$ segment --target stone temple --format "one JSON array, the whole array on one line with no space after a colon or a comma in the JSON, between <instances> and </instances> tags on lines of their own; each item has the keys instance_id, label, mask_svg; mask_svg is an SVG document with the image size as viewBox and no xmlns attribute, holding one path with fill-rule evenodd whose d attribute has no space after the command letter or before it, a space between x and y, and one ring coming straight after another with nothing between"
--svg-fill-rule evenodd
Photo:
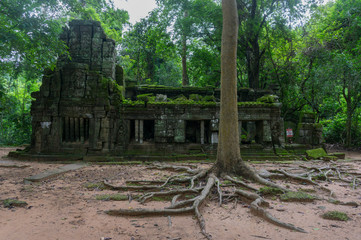
<instances>
[{"instance_id":1,"label":"stone temple","mask_svg":"<svg viewBox=\"0 0 361 240\"><path fill-rule=\"evenodd\" d=\"M215 155L218 139L219 103L220 89L208 87L203 88L193 87L173 87L142 85L136 85L131 81L124 81L122 68L116 65L116 55L115 42L111 39L107 38L99 22L75 20L70 23L61 36L62 40L68 45L71 58L67 57L59 57L55 71L45 71L40 90L32 95L35 99L32 104L32 143L26 154L53 159L89 159L101 157L105 159L124 158L157 159L161 156L165 158L181 159L188 156L192 158L206 155L210 157ZM282 152L295 151L297 147L285 143L284 121L281 117L281 107L272 91L265 90L242 89L238 90L239 131L242 156L267 153L274 156ZM321 132L314 123L313 117L308 116L299 122L295 136L299 146L318 145L321 140Z\"/></svg>"}]
</instances>

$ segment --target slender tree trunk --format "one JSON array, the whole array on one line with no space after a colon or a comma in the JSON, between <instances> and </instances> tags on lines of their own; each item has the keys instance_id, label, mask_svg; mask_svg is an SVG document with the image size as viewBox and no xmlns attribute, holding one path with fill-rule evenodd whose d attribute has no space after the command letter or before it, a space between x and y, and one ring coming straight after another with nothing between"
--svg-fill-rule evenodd
<instances>
[{"instance_id":1,"label":"slender tree trunk","mask_svg":"<svg viewBox=\"0 0 361 240\"><path fill-rule=\"evenodd\" d=\"M187 51L186 38L187 37L183 36L182 43L182 76L182 85L185 86L189 85L189 82L187 70Z\"/></svg>"},{"instance_id":2,"label":"slender tree trunk","mask_svg":"<svg viewBox=\"0 0 361 240\"><path fill-rule=\"evenodd\" d=\"M345 143L347 147L351 146L351 142L352 140L351 136L352 122L353 112L352 105L352 101L350 95L350 93L348 93L346 100L347 115L346 124L346 141Z\"/></svg>"},{"instance_id":3,"label":"slender tree trunk","mask_svg":"<svg viewBox=\"0 0 361 240\"><path fill-rule=\"evenodd\" d=\"M237 67L236 63L237 55L238 20L236 0L222 0L223 22L221 60L221 96L220 115L219 138L216 167L217 165L219 172L234 173L241 160L240 152L238 128L238 117L237 94Z\"/></svg>"},{"instance_id":4,"label":"slender tree trunk","mask_svg":"<svg viewBox=\"0 0 361 240\"><path fill-rule=\"evenodd\" d=\"M259 46L258 41L259 40L253 40L252 45L247 53L247 61L248 75L249 87L255 89L259 88L259 83L260 63L260 59L261 59Z\"/></svg>"},{"instance_id":5,"label":"slender tree trunk","mask_svg":"<svg viewBox=\"0 0 361 240\"><path fill-rule=\"evenodd\" d=\"M182 86L188 86L189 84L189 80L187 70L187 39L185 29L183 29L182 38L182 52L181 56L182 60ZM184 16L184 18L186 18L188 17L188 13L189 12L185 11Z\"/></svg>"}]
</instances>

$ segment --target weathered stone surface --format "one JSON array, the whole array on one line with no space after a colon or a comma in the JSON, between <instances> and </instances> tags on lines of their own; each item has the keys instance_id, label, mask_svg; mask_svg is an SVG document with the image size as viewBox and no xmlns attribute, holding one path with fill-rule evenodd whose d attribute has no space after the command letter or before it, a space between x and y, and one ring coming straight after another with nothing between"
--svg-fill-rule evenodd
<instances>
[{"instance_id":1,"label":"weathered stone surface","mask_svg":"<svg viewBox=\"0 0 361 240\"><path fill-rule=\"evenodd\" d=\"M38 182L46 180L50 178L52 178L64 173L82 168L86 166L86 164L82 163L76 163L72 164L69 164L55 169L47 170L39 174L35 175L29 177L24 179L25 182Z\"/></svg>"}]
</instances>

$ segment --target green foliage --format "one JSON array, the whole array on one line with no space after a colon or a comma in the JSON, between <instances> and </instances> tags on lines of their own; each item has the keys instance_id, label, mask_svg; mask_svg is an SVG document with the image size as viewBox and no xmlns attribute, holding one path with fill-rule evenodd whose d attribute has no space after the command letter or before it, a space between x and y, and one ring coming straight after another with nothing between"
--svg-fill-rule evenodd
<instances>
[{"instance_id":1,"label":"green foliage","mask_svg":"<svg viewBox=\"0 0 361 240\"><path fill-rule=\"evenodd\" d=\"M329 211L325 213L322 216L322 218L331 220L346 221L350 219L347 215L346 213L337 211Z\"/></svg>"},{"instance_id":2,"label":"green foliage","mask_svg":"<svg viewBox=\"0 0 361 240\"><path fill-rule=\"evenodd\" d=\"M326 142L331 143L339 143L346 144L346 130L345 128L347 117L345 113L340 112L333 116L328 119L322 120L321 123L323 126L323 136ZM361 129L360 125L361 119L360 109L358 109L353 117L353 124L351 130L352 141L351 144L356 146L361 144Z\"/></svg>"},{"instance_id":3,"label":"green foliage","mask_svg":"<svg viewBox=\"0 0 361 240\"><path fill-rule=\"evenodd\" d=\"M30 106L32 98L30 97L31 92L39 90L39 83L36 79L32 79L29 75L21 74L15 78L8 75L0 77L0 101L0 145L20 145L26 143L30 143L31 131L31 127Z\"/></svg>"}]
</instances>

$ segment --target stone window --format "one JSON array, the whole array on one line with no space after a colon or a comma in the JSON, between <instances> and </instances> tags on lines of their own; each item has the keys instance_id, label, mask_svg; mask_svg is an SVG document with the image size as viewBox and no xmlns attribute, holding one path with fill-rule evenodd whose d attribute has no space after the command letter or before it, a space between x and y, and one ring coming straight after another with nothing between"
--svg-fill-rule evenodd
<instances>
[{"instance_id":1,"label":"stone window","mask_svg":"<svg viewBox=\"0 0 361 240\"><path fill-rule=\"evenodd\" d=\"M81 118L63 117L62 120L63 132L62 137L62 141L65 142L81 142L83 143L89 140L89 119L87 118Z\"/></svg>"}]
</instances>

